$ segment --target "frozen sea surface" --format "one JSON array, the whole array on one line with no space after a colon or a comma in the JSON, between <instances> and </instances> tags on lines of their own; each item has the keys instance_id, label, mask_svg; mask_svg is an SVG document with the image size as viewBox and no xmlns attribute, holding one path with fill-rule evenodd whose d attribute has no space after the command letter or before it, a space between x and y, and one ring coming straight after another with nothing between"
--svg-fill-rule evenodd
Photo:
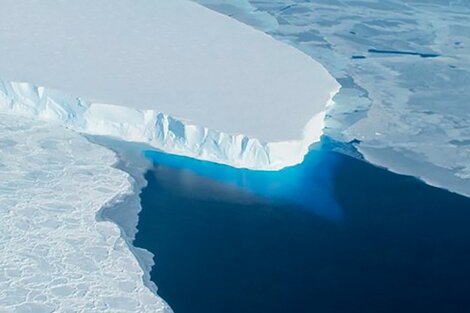
<instances>
[{"instance_id":1,"label":"frozen sea surface","mask_svg":"<svg viewBox=\"0 0 470 313\"><path fill-rule=\"evenodd\" d=\"M342 85L342 89L334 99L335 105L327 115L325 134L341 141L358 141L357 148L370 161L398 172L414 175L434 185L443 187L470 196L470 89L468 85L470 78L470 1L430 0L372 0L368 1L354 0L317 0L313 1L291 0L246 0L234 1L196 0L202 4L238 19L293 45L320 61Z\"/></svg>"},{"instance_id":2,"label":"frozen sea surface","mask_svg":"<svg viewBox=\"0 0 470 313\"><path fill-rule=\"evenodd\" d=\"M112 167L116 160L114 154L105 148L92 144L78 134L53 126L0 114L0 244L0 312L171 312L168 306L143 284L141 267L125 241L120 237L120 229L114 223L102 221L97 222L96 215L103 205L131 191L131 181L127 174Z\"/></svg>"}]
</instances>

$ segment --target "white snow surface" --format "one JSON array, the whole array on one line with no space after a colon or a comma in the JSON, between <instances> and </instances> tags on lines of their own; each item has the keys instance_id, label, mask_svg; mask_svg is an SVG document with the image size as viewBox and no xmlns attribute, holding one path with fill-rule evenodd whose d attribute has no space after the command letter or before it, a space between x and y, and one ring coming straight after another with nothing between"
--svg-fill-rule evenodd
<instances>
[{"instance_id":1,"label":"white snow surface","mask_svg":"<svg viewBox=\"0 0 470 313\"><path fill-rule=\"evenodd\" d=\"M87 116L74 116L88 123L73 128L87 133L111 135L150 143L167 151L236 166L260 169L275 169L300 162L312 142L320 139L327 105L340 86L323 66L302 52L236 20L186 0L117 0L111 5L104 0L63 1L58 0L1 0L0 27L0 75L6 84L15 81L31 83L29 89L34 92L35 86L44 86L65 92L60 95L56 92L48 98L61 105L64 112L74 111L64 99L66 93L88 100ZM16 93L3 96L25 102ZM168 132L173 132L175 138L165 137Z\"/></svg>"},{"instance_id":2,"label":"white snow surface","mask_svg":"<svg viewBox=\"0 0 470 313\"><path fill-rule=\"evenodd\" d=\"M119 227L111 222L101 221L97 222L96 215L102 206L118 196L131 192L131 182L127 174L112 167L116 160L114 154L105 148L92 144L76 133L36 121L30 121L0 113L0 251L0 312L171 312L169 307L143 284L143 270L125 242L121 237Z\"/></svg>"}]
</instances>

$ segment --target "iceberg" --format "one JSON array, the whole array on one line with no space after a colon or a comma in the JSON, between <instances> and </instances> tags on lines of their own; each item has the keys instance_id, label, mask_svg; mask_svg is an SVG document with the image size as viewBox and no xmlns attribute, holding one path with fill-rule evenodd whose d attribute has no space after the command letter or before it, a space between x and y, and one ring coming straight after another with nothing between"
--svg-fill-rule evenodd
<instances>
[{"instance_id":1,"label":"iceberg","mask_svg":"<svg viewBox=\"0 0 470 313\"><path fill-rule=\"evenodd\" d=\"M322 136L325 115L340 86L321 64L300 51L242 23L190 1L122 0L111 6L104 0L95 1L87 0L73 3L56 0L34 1L5 0L0 27L0 75L2 79L0 91L0 110L60 123L70 129L87 134L112 136L120 139L147 143L166 152L250 169L275 170L301 162L308 151L308 147Z\"/></svg>"}]
</instances>

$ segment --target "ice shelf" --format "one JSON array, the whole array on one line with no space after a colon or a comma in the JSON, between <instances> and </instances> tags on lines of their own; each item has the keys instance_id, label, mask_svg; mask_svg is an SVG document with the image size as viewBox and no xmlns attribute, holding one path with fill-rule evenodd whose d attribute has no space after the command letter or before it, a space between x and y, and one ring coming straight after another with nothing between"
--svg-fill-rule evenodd
<instances>
[{"instance_id":1,"label":"ice shelf","mask_svg":"<svg viewBox=\"0 0 470 313\"><path fill-rule=\"evenodd\" d=\"M3 79L3 96L3 108L15 106L14 111L20 113L26 104L29 114L36 101L54 103L67 118L67 126L82 132L117 136L127 140L143 141L169 152L241 167L257 169L276 169L301 162L311 143L318 140L322 134L325 110L340 86L323 66L302 52L238 21L189 1L181 0L146 0L140 1L120 0L111 5L105 0L86 0L78 2L67 2L56 0L34 1L4 0L0 21L0 75ZM80 102L87 108L70 116L70 107ZM50 91L36 86L46 86L63 92ZM22 81L30 84L16 84L12 81ZM51 117L46 108L43 115ZM55 110L52 114L58 120Z\"/></svg>"}]
</instances>

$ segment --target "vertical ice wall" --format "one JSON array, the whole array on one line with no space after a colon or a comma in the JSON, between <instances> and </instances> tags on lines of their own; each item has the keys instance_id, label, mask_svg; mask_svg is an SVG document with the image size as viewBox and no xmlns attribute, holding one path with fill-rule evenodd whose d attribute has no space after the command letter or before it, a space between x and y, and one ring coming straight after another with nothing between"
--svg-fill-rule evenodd
<instances>
[{"instance_id":1,"label":"vertical ice wall","mask_svg":"<svg viewBox=\"0 0 470 313\"><path fill-rule=\"evenodd\" d=\"M166 152L230 165L235 167L239 167L262 170L275 170L302 162L311 144L319 140L323 132L326 108L310 118L300 139L277 142L265 142L243 135L234 135L191 124L185 121L177 119L154 110L140 110L130 107L88 102L82 99L43 87L38 87L25 83L15 83L0 81L0 111L38 119L50 121L81 133L96 135L106 135L124 140L147 143Z\"/></svg>"}]
</instances>

